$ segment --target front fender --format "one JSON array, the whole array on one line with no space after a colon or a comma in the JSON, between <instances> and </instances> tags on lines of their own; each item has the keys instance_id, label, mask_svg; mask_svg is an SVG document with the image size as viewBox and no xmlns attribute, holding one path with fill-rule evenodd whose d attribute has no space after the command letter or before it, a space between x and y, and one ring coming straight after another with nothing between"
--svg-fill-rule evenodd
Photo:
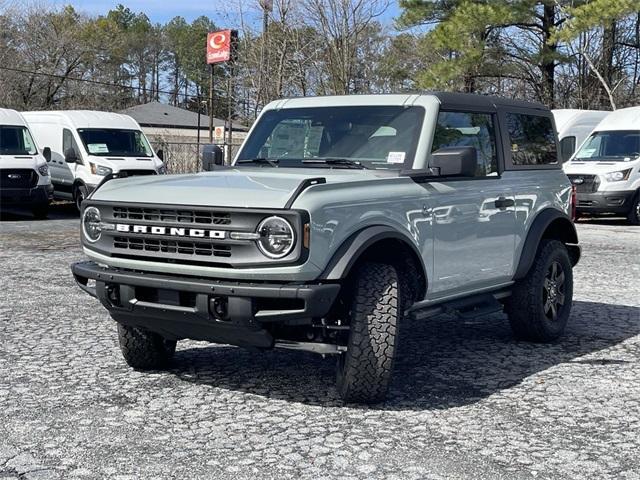
<instances>
[{"instance_id":1,"label":"front fender","mask_svg":"<svg viewBox=\"0 0 640 480\"><path fill-rule=\"evenodd\" d=\"M352 268L369 247L379 241L392 239L400 241L413 250L416 257L421 262L419 267L426 279L424 263L419 252L413 243L406 236L390 227L382 225L378 225L365 228L350 236L338 249L319 278L323 280L338 280L346 278L349 274Z\"/></svg>"}]
</instances>

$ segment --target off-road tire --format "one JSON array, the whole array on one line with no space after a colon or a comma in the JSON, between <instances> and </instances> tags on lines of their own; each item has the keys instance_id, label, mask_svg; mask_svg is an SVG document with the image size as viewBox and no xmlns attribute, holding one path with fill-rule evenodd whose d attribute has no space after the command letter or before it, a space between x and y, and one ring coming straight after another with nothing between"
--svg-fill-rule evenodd
<instances>
[{"instance_id":1,"label":"off-road tire","mask_svg":"<svg viewBox=\"0 0 640 480\"><path fill-rule=\"evenodd\" d=\"M339 356L337 370L337 386L340 396L345 402L368 403L376 403L384 400L391 379L398 337L398 329L404 310L406 292L398 271L391 265L375 263L364 263L359 269L354 277L353 292L350 315L350 331L347 350Z\"/></svg>"},{"instance_id":2,"label":"off-road tire","mask_svg":"<svg viewBox=\"0 0 640 480\"><path fill-rule=\"evenodd\" d=\"M31 211L34 218L40 220L45 219L48 217L49 209L49 205L47 204L40 204L42 205L37 205L33 207L32 207Z\"/></svg>"},{"instance_id":3,"label":"off-road tire","mask_svg":"<svg viewBox=\"0 0 640 480\"><path fill-rule=\"evenodd\" d=\"M640 191L638 191L635 196L632 202L632 206L627 216L627 222L631 225L640 225Z\"/></svg>"},{"instance_id":4,"label":"off-road tire","mask_svg":"<svg viewBox=\"0 0 640 480\"><path fill-rule=\"evenodd\" d=\"M555 240L542 240L540 244L533 264L526 277L516 283L510 296L506 303L506 309L512 330L516 338L529 341L545 343L555 341L563 334L570 314L573 292L573 281L571 261L566 247L562 242ZM553 287L554 292L561 292L563 299L562 305L556 305L556 318L553 320L553 308L547 308L547 301L550 297L545 280L552 276L554 262L556 266L556 273L561 268L563 279L561 287ZM552 285L561 284L558 280Z\"/></svg>"},{"instance_id":5,"label":"off-road tire","mask_svg":"<svg viewBox=\"0 0 640 480\"><path fill-rule=\"evenodd\" d=\"M75 187L73 196L76 207L79 212L81 212L81 205L82 201L86 199L88 196L88 191L86 187L86 186L80 184Z\"/></svg>"},{"instance_id":6,"label":"off-road tire","mask_svg":"<svg viewBox=\"0 0 640 480\"><path fill-rule=\"evenodd\" d=\"M160 370L168 366L175 352L177 342L165 339L160 335L141 328L127 326L119 324L118 329L119 343L122 354L127 364L137 370Z\"/></svg>"}]
</instances>

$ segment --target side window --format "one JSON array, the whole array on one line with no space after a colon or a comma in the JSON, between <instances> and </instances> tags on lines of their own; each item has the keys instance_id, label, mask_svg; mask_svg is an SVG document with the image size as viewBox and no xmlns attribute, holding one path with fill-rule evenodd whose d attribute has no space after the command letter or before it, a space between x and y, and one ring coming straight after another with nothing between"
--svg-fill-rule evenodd
<instances>
[{"instance_id":1,"label":"side window","mask_svg":"<svg viewBox=\"0 0 640 480\"><path fill-rule=\"evenodd\" d=\"M478 161L476 176L498 175L494 120L493 115L488 113L454 112L441 111L438 116L432 149L432 152L447 147L455 147L470 146L476 148Z\"/></svg>"},{"instance_id":2,"label":"side window","mask_svg":"<svg viewBox=\"0 0 640 480\"><path fill-rule=\"evenodd\" d=\"M558 160L554 130L550 117L524 114L507 113L506 115L508 132L510 139L512 163L517 166L557 164Z\"/></svg>"},{"instance_id":3,"label":"side window","mask_svg":"<svg viewBox=\"0 0 640 480\"><path fill-rule=\"evenodd\" d=\"M568 160L574 152L576 147L576 136L569 136L563 138L560 143L560 152L561 160L564 162Z\"/></svg>"},{"instance_id":4,"label":"side window","mask_svg":"<svg viewBox=\"0 0 640 480\"><path fill-rule=\"evenodd\" d=\"M63 156L68 149L73 148L75 151L79 159L81 158L81 153L73 137L72 132L68 129L63 129L63 143L62 141L63 149Z\"/></svg>"}]
</instances>

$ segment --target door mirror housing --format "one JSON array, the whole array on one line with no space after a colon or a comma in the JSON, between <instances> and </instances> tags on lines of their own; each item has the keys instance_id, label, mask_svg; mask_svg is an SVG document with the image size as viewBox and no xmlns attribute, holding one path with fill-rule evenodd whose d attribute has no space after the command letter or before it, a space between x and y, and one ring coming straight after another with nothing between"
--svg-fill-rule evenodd
<instances>
[{"instance_id":1,"label":"door mirror housing","mask_svg":"<svg viewBox=\"0 0 640 480\"><path fill-rule=\"evenodd\" d=\"M158 149L156 152L157 157L162 161L164 161L164 154L163 149Z\"/></svg>"},{"instance_id":2,"label":"door mirror housing","mask_svg":"<svg viewBox=\"0 0 640 480\"><path fill-rule=\"evenodd\" d=\"M217 145L210 144L212 145L205 145L202 150L202 167L204 171L210 171L215 170L215 166L222 166L224 163L224 155L222 149Z\"/></svg>"},{"instance_id":3,"label":"door mirror housing","mask_svg":"<svg viewBox=\"0 0 640 480\"><path fill-rule=\"evenodd\" d=\"M50 147L44 147L42 153L43 156L47 162L50 162L52 157L52 153Z\"/></svg>"},{"instance_id":4,"label":"door mirror housing","mask_svg":"<svg viewBox=\"0 0 640 480\"><path fill-rule=\"evenodd\" d=\"M467 146L461 147L444 147L432 153L429 166L437 171L439 176L451 176L474 177L476 173L477 165L477 151L475 147Z\"/></svg>"},{"instance_id":5,"label":"door mirror housing","mask_svg":"<svg viewBox=\"0 0 640 480\"><path fill-rule=\"evenodd\" d=\"M68 163L77 163L79 159L76 151L72 148L68 148L65 152L65 162Z\"/></svg>"}]
</instances>

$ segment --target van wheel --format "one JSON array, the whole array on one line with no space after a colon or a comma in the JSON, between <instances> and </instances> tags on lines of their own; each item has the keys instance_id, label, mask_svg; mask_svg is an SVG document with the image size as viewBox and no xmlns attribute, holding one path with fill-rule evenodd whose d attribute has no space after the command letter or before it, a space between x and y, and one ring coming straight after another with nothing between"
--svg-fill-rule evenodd
<instances>
[{"instance_id":1,"label":"van wheel","mask_svg":"<svg viewBox=\"0 0 640 480\"><path fill-rule=\"evenodd\" d=\"M632 204L632 207L628 214L627 218L627 222L632 225L640 225L640 191L636 193L635 198Z\"/></svg>"},{"instance_id":2,"label":"van wheel","mask_svg":"<svg viewBox=\"0 0 640 480\"><path fill-rule=\"evenodd\" d=\"M177 341L168 340L156 333L150 332L145 329L118 324L119 345L123 356L128 365L137 370L159 370L167 367L175 352Z\"/></svg>"},{"instance_id":3,"label":"van wheel","mask_svg":"<svg viewBox=\"0 0 640 480\"><path fill-rule=\"evenodd\" d=\"M73 195L76 206L79 212L81 212L81 206L82 202L86 199L88 195L88 191L85 185L78 185L74 190L74 195Z\"/></svg>"},{"instance_id":4,"label":"van wheel","mask_svg":"<svg viewBox=\"0 0 640 480\"><path fill-rule=\"evenodd\" d=\"M337 387L340 395L345 402L374 403L382 401L385 397L391 378L398 336L398 327L404 311L404 297L406 293L400 280L398 271L392 265L372 263L364 263L355 276L350 315L350 332L347 345L347 351L339 356L337 370Z\"/></svg>"},{"instance_id":5,"label":"van wheel","mask_svg":"<svg viewBox=\"0 0 640 480\"><path fill-rule=\"evenodd\" d=\"M48 217L49 209L49 205L48 203L46 204L42 204L32 207L32 215L33 215L35 219L45 219Z\"/></svg>"},{"instance_id":6,"label":"van wheel","mask_svg":"<svg viewBox=\"0 0 640 480\"><path fill-rule=\"evenodd\" d=\"M542 240L533 264L526 277L516 283L511 295L506 301L506 309L513 333L519 339L537 342L551 342L560 337L564 331L569 317L572 304L573 286L572 266L566 246L558 240Z\"/></svg>"}]
</instances>

